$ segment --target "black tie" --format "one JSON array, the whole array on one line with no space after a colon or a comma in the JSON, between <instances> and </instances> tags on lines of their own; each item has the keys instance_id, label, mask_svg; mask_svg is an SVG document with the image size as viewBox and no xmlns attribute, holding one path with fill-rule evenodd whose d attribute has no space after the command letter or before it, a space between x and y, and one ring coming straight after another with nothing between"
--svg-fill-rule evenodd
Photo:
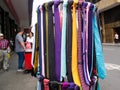
<instances>
[{"instance_id":1,"label":"black tie","mask_svg":"<svg viewBox=\"0 0 120 90\"><path fill-rule=\"evenodd\" d=\"M54 35L53 22L53 16L52 5L54 4L53 0L52 2L49 2L48 5L48 64L49 68L48 66L49 72L49 79L51 80L55 80L55 48L54 39Z\"/></svg>"}]
</instances>

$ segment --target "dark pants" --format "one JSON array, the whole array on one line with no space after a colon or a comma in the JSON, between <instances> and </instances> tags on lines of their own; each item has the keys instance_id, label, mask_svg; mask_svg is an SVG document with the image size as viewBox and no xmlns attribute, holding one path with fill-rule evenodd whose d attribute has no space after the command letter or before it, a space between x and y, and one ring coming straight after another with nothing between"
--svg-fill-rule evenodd
<instances>
[{"instance_id":1,"label":"dark pants","mask_svg":"<svg viewBox=\"0 0 120 90\"><path fill-rule=\"evenodd\" d=\"M18 56L18 69L23 69L24 56L24 52L17 52Z\"/></svg>"},{"instance_id":2,"label":"dark pants","mask_svg":"<svg viewBox=\"0 0 120 90\"><path fill-rule=\"evenodd\" d=\"M119 39L114 39L115 43L119 43Z\"/></svg>"}]
</instances>

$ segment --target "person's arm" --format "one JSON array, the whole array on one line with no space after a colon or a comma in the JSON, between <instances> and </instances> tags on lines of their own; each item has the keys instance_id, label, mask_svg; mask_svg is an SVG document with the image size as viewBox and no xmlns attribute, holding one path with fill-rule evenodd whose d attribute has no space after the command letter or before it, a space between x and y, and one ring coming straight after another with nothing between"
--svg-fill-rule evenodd
<instances>
[{"instance_id":1,"label":"person's arm","mask_svg":"<svg viewBox=\"0 0 120 90\"><path fill-rule=\"evenodd\" d=\"M20 42L20 45L24 48L22 49L26 50L25 43L24 42Z\"/></svg>"}]
</instances>

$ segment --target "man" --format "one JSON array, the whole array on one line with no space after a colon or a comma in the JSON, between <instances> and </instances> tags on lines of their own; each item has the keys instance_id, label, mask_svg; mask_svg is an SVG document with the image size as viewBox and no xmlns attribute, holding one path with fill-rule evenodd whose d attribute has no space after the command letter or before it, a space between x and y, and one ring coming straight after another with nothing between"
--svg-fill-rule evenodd
<instances>
[{"instance_id":1,"label":"man","mask_svg":"<svg viewBox=\"0 0 120 90\"><path fill-rule=\"evenodd\" d=\"M1 32L0 34L0 52L3 53L3 70L7 71L9 66L8 61L8 50L10 50L9 43L7 39L4 39L4 36Z\"/></svg>"},{"instance_id":2,"label":"man","mask_svg":"<svg viewBox=\"0 0 120 90\"><path fill-rule=\"evenodd\" d=\"M25 44L22 36L24 32L24 29L21 29L18 33L15 38L15 50L18 56L18 70L16 71L23 71L23 66L24 58L24 54L26 47L25 49Z\"/></svg>"}]
</instances>

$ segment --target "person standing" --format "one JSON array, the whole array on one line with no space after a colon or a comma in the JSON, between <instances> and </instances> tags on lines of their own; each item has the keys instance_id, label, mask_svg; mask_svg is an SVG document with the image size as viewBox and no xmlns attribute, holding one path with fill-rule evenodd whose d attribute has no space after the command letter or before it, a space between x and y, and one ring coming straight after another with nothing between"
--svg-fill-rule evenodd
<instances>
[{"instance_id":1,"label":"person standing","mask_svg":"<svg viewBox=\"0 0 120 90\"><path fill-rule=\"evenodd\" d=\"M3 53L3 70L7 71L9 67L8 58L8 53L9 53L11 52L7 50L10 50L9 43L10 42L6 39L4 39L4 36L1 32L0 34L0 52Z\"/></svg>"},{"instance_id":2,"label":"person standing","mask_svg":"<svg viewBox=\"0 0 120 90\"><path fill-rule=\"evenodd\" d=\"M119 41L119 36L116 32L114 38L115 43L118 43Z\"/></svg>"},{"instance_id":3,"label":"person standing","mask_svg":"<svg viewBox=\"0 0 120 90\"><path fill-rule=\"evenodd\" d=\"M33 32L30 32L27 38L26 39L26 48L31 49L32 49L33 41L34 36L33 38Z\"/></svg>"},{"instance_id":4,"label":"person standing","mask_svg":"<svg viewBox=\"0 0 120 90\"><path fill-rule=\"evenodd\" d=\"M24 32L24 29L20 29L20 30L16 36L15 39L15 50L18 56L18 70L16 71L23 71L24 55L25 50L26 50L24 41L22 36Z\"/></svg>"}]
</instances>

